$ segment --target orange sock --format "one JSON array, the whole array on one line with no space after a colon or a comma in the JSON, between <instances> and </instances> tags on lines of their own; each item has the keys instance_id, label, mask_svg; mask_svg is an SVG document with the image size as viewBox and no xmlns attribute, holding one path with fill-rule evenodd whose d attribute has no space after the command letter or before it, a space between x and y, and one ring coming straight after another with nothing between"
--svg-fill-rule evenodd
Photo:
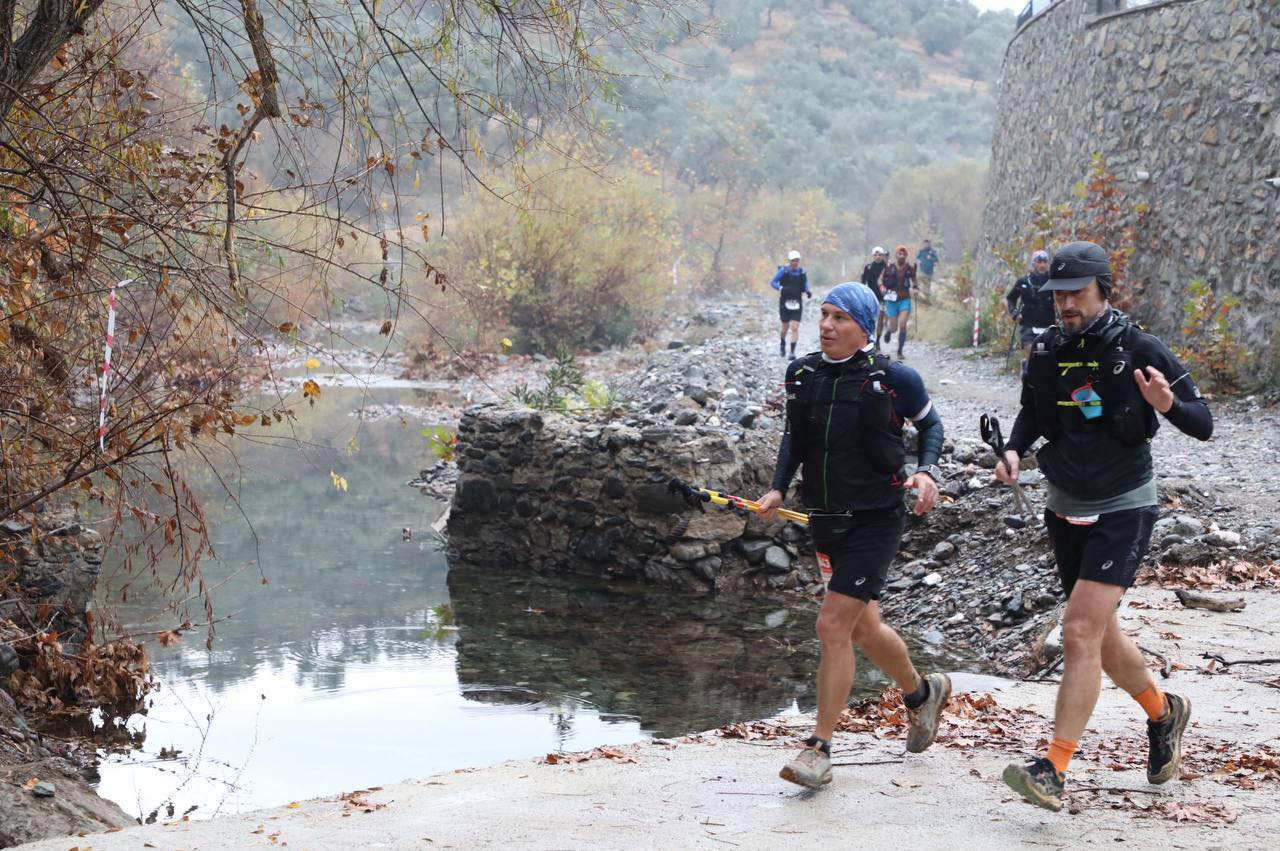
<instances>
[{"instance_id":1,"label":"orange sock","mask_svg":"<svg viewBox=\"0 0 1280 851\"><path fill-rule=\"evenodd\" d=\"M1167 702L1164 693L1153 683L1149 688L1140 693L1133 696L1146 713L1151 721L1159 721L1167 711Z\"/></svg>"},{"instance_id":2,"label":"orange sock","mask_svg":"<svg viewBox=\"0 0 1280 851\"><path fill-rule=\"evenodd\" d=\"M1065 774L1068 765L1078 746L1078 742L1054 737L1046 757L1060 774Z\"/></svg>"}]
</instances>

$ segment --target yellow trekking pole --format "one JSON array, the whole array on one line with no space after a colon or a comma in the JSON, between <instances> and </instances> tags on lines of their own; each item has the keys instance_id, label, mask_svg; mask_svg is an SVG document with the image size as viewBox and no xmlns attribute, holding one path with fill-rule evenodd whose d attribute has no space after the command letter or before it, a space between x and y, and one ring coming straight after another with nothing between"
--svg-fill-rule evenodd
<instances>
[{"instance_id":1,"label":"yellow trekking pole","mask_svg":"<svg viewBox=\"0 0 1280 851\"><path fill-rule=\"evenodd\" d=\"M668 492L680 494L690 506L700 506L704 501L721 506L746 510L758 513L761 509L759 502L688 484L677 478L673 478L668 487ZM787 520L805 525L809 525L809 515L779 507L778 515Z\"/></svg>"}]
</instances>

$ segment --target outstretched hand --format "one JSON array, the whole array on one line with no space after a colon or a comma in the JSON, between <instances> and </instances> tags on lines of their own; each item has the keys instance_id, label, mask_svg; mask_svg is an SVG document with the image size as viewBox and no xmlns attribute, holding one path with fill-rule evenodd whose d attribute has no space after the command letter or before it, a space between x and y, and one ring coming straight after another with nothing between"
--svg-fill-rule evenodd
<instances>
[{"instance_id":1,"label":"outstretched hand","mask_svg":"<svg viewBox=\"0 0 1280 851\"><path fill-rule=\"evenodd\" d=\"M918 491L916 502L912 511L917 515L924 515L935 506L938 494L938 487L932 476L925 473L916 473L906 480L905 488Z\"/></svg>"},{"instance_id":2,"label":"outstretched hand","mask_svg":"<svg viewBox=\"0 0 1280 851\"><path fill-rule=\"evenodd\" d=\"M1153 366L1147 366L1145 376L1142 369L1134 370L1134 378L1145 401L1161 414L1166 413L1174 406L1174 396L1168 380L1160 370Z\"/></svg>"}]
</instances>

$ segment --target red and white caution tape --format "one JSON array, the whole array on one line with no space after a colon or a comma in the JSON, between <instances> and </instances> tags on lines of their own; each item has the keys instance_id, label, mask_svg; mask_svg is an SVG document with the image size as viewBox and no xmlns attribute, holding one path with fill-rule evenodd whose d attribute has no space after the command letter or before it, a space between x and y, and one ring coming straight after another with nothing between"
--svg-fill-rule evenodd
<instances>
[{"instance_id":1,"label":"red and white caution tape","mask_svg":"<svg viewBox=\"0 0 1280 851\"><path fill-rule=\"evenodd\" d=\"M100 385L100 412L98 430L99 450L105 452L106 419L112 350L114 341L116 317L115 300L115 292L118 287L124 287L132 283L134 279L124 279L112 285L109 292L108 305L108 317L104 350L104 362Z\"/></svg>"},{"instance_id":2,"label":"red and white caution tape","mask_svg":"<svg viewBox=\"0 0 1280 851\"><path fill-rule=\"evenodd\" d=\"M977 348L979 344L980 308L981 303L976 293L973 297L974 303L974 315L972 339L972 347Z\"/></svg>"}]
</instances>

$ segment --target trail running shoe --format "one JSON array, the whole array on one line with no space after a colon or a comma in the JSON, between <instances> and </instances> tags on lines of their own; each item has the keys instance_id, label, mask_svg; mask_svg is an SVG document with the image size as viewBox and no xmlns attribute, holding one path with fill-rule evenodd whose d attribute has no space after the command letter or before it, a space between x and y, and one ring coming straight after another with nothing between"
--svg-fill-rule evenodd
<instances>
[{"instance_id":1,"label":"trail running shoe","mask_svg":"<svg viewBox=\"0 0 1280 851\"><path fill-rule=\"evenodd\" d=\"M1168 708L1167 717L1161 721L1147 721L1149 748L1147 772L1148 781L1153 784L1164 784L1179 774L1183 733L1188 722L1191 709L1190 701L1186 698L1165 692Z\"/></svg>"},{"instance_id":2,"label":"trail running shoe","mask_svg":"<svg viewBox=\"0 0 1280 851\"><path fill-rule=\"evenodd\" d=\"M810 788L818 788L832 781L831 758L818 747L809 747L804 750L781 770L779 775L782 779Z\"/></svg>"},{"instance_id":3,"label":"trail running shoe","mask_svg":"<svg viewBox=\"0 0 1280 851\"><path fill-rule=\"evenodd\" d=\"M883 337L883 342L887 343L891 342L892 336L893 331L886 331Z\"/></svg>"},{"instance_id":4,"label":"trail running shoe","mask_svg":"<svg viewBox=\"0 0 1280 851\"><path fill-rule=\"evenodd\" d=\"M929 694L924 703L915 709L908 709L909 725L906 748L910 753L921 753L933 743L937 734L942 710L946 705L951 693L951 681L945 673L931 673L924 678L929 685Z\"/></svg>"},{"instance_id":5,"label":"trail running shoe","mask_svg":"<svg viewBox=\"0 0 1280 851\"><path fill-rule=\"evenodd\" d=\"M1010 764L1004 770L1002 776L1003 781L1029 803L1057 812L1061 810L1065 779L1048 759L1041 757L1026 765Z\"/></svg>"}]
</instances>

